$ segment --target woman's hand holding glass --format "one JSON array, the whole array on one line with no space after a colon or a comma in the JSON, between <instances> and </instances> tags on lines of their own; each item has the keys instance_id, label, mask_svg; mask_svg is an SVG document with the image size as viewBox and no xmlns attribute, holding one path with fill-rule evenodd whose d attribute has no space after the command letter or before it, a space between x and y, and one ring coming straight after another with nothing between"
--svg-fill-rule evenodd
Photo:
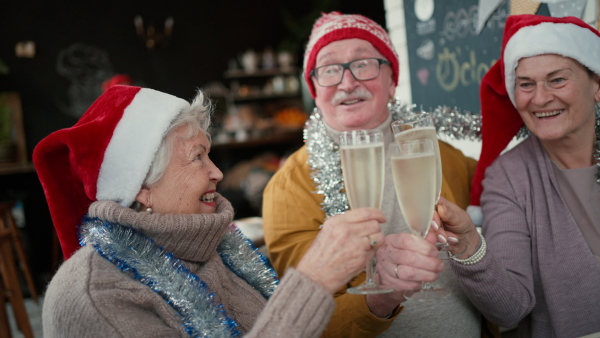
<instances>
[{"instance_id":1,"label":"woman's hand holding glass","mask_svg":"<svg viewBox=\"0 0 600 338\"><path fill-rule=\"evenodd\" d=\"M436 158L432 139L417 139L408 141L403 141L389 145L389 150L394 184L399 205L407 224L414 234L422 238L426 238L432 223L434 208L437 199L436 180ZM424 300L436 299L448 295L449 291L443 288L436 288L423 282L422 288L410 295L404 296Z\"/></svg>"},{"instance_id":2,"label":"woman's hand holding glass","mask_svg":"<svg viewBox=\"0 0 600 338\"><path fill-rule=\"evenodd\" d=\"M433 117L430 113L421 112L423 113L415 113L404 116L402 118L392 122L392 129L397 143L414 140L424 140L428 139L432 141L435 164L435 203L440 199L443 176L442 171L442 165L437 134ZM440 258L444 259L448 259L462 253L467 249L468 243L466 242L458 241L453 237L450 238L443 236L438 238L437 246L440 251Z\"/></svg>"},{"instance_id":3,"label":"woman's hand holding glass","mask_svg":"<svg viewBox=\"0 0 600 338\"><path fill-rule=\"evenodd\" d=\"M470 257L475 251L480 240L478 232L469 215L462 209L455 204L441 197L438 202L436 210L434 214L434 219L438 224L443 225L443 230L440 226L440 231L445 238L457 238L460 245L451 245L449 248L452 257L463 259Z\"/></svg>"},{"instance_id":4,"label":"woman's hand holding glass","mask_svg":"<svg viewBox=\"0 0 600 338\"><path fill-rule=\"evenodd\" d=\"M301 272L333 294L343 287L353 278L363 270L368 261L372 259L377 249L383 243L384 239L380 224L386 222L386 218L381 210L373 208L361 208L354 210L350 210L343 214L334 216L325 221L317 237L298 265L297 270Z\"/></svg>"}]
</instances>

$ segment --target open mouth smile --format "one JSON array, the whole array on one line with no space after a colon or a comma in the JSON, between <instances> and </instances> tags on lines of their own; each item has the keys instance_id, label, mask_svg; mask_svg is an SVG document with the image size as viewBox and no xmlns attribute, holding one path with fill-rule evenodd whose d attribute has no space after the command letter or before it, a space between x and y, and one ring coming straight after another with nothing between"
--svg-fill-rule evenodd
<instances>
[{"instance_id":1,"label":"open mouth smile","mask_svg":"<svg viewBox=\"0 0 600 338\"><path fill-rule=\"evenodd\" d=\"M354 104L360 102L364 101L362 100L364 99L354 99L352 100L344 101L339 104L344 105L349 105Z\"/></svg>"},{"instance_id":2,"label":"open mouth smile","mask_svg":"<svg viewBox=\"0 0 600 338\"><path fill-rule=\"evenodd\" d=\"M564 110L565 109L559 109L561 110L557 110L548 112L535 112L534 115L538 118L544 118L556 116L561 114Z\"/></svg>"},{"instance_id":3,"label":"open mouth smile","mask_svg":"<svg viewBox=\"0 0 600 338\"><path fill-rule=\"evenodd\" d=\"M214 203L215 193L213 192L209 193L207 193L202 195L200 199L202 202L209 203Z\"/></svg>"}]
</instances>

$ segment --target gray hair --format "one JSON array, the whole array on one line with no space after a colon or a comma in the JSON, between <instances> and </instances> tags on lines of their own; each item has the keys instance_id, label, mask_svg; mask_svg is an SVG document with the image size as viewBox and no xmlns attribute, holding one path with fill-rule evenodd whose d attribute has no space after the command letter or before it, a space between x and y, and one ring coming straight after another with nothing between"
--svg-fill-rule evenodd
<instances>
[{"instance_id":1,"label":"gray hair","mask_svg":"<svg viewBox=\"0 0 600 338\"><path fill-rule=\"evenodd\" d=\"M187 126L187 132L183 137L185 141L197 136L201 131L210 140L210 134L208 130L210 126L213 112L213 107L211 101L205 97L202 91L198 89L195 97L190 106L182 111L171 123L166 131L161 144L150 167L149 171L144 181L143 186L149 186L157 182L163 176L172 154L175 139L172 132L182 126Z\"/></svg>"}]
</instances>

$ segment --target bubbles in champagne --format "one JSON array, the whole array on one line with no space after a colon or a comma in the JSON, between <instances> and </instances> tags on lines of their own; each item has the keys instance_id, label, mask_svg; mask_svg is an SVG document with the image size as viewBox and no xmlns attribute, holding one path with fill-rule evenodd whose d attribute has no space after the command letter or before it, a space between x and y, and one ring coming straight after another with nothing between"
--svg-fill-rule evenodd
<instances>
[{"instance_id":1,"label":"bubbles in champagne","mask_svg":"<svg viewBox=\"0 0 600 338\"><path fill-rule=\"evenodd\" d=\"M344 182L349 204L351 208L369 207L381 208L383 195L384 169L384 147L383 143L370 143L368 144L363 144L343 146L340 148Z\"/></svg>"},{"instance_id":2,"label":"bubbles in champagne","mask_svg":"<svg viewBox=\"0 0 600 338\"><path fill-rule=\"evenodd\" d=\"M430 226L433 214L436 199L435 180L435 157L433 153L424 153L404 155L396 155L391 157L392 172L398 201L405 219L410 228L422 237L426 236Z\"/></svg>"}]
</instances>

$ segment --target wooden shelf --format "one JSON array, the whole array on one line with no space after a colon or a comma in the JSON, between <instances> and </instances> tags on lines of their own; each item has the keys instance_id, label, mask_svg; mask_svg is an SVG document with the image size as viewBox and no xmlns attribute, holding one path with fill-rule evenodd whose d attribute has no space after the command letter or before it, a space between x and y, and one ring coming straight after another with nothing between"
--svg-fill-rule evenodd
<instances>
[{"instance_id":1,"label":"wooden shelf","mask_svg":"<svg viewBox=\"0 0 600 338\"><path fill-rule=\"evenodd\" d=\"M224 77L228 79L243 78L262 77L277 76L298 75L298 69L294 68L284 70L282 69L276 68L274 69L269 69L267 70L263 69L259 69L253 72L247 72L243 70L228 70L224 73Z\"/></svg>"},{"instance_id":2,"label":"wooden shelf","mask_svg":"<svg viewBox=\"0 0 600 338\"><path fill-rule=\"evenodd\" d=\"M6 175L24 173L35 172L35 168L33 164L31 163L26 162L24 163L0 163L0 175Z\"/></svg>"},{"instance_id":3,"label":"wooden shelf","mask_svg":"<svg viewBox=\"0 0 600 338\"><path fill-rule=\"evenodd\" d=\"M276 93L270 94L256 93L250 94L243 96L237 95L233 95L232 98L235 102L239 102L257 100L267 100L278 99L295 98L299 98L300 93L295 92L293 93Z\"/></svg>"},{"instance_id":4,"label":"wooden shelf","mask_svg":"<svg viewBox=\"0 0 600 338\"><path fill-rule=\"evenodd\" d=\"M299 130L282 131L263 136L257 137L252 137L247 140L239 142L238 141L234 141L223 143L214 143L212 146L212 150L222 149L241 148L249 148L262 146L272 144L278 144L288 142L302 142L303 130L299 128Z\"/></svg>"}]
</instances>

